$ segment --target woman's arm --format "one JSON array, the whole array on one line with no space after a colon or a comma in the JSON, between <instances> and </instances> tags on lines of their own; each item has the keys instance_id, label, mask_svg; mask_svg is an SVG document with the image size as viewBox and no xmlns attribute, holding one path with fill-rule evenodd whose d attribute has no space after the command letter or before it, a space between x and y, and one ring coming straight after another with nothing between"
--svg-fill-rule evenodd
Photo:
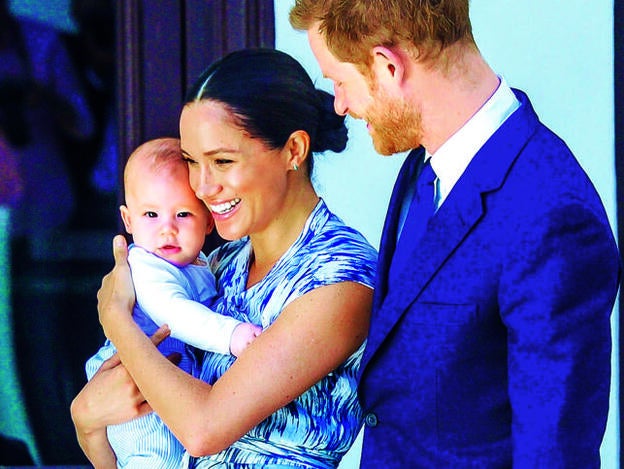
<instances>
[{"instance_id":1,"label":"woman's arm","mask_svg":"<svg viewBox=\"0 0 624 469\"><path fill-rule=\"evenodd\" d=\"M84 406L88 407L85 397L89 392L87 388L90 386L89 382L73 400L70 407L71 416L74 423L77 438L79 445L86 456L93 466L98 469L112 469L116 468L116 458L114 453L107 440L106 426L92 428L85 419L90 417ZM94 381L98 379L98 375L105 373L111 362L115 361L119 364L116 354L114 357L103 363L100 369L93 377Z\"/></svg>"},{"instance_id":2,"label":"woman's arm","mask_svg":"<svg viewBox=\"0 0 624 469\"><path fill-rule=\"evenodd\" d=\"M81 433L77 431L77 437L79 445L88 459L95 469L116 469L116 457L108 441L107 436L106 429L104 428L89 434Z\"/></svg>"},{"instance_id":3,"label":"woman's arm","mask_svg":"<svg viewBox=\"0 0 624 469\"><path fill-rule=\"evenodd\" d=\"M70 411L79 444L89 461L97 468L116 468L116 458L107 440L106 426L126 422L132 419L145 414L152 410L116 354L111 359L106 360L97 372L74 399L71 404ZM170 331L165 327L161 327L151 338L154 344L158 344L168 336Z\"/></svg>"},{"instance_id":4,"label":"woman's arm","mask_svg":"<svg viewBox=\"0 0 624 469\"><path fill-rule=\"evenodd\" d=\"M115 239L115 268L107 275L98 294L100 319L106 334L116 346L122 361L149 403L192 455L213 454L229 446L265 418L297 397L347 359L363 343L368 330L372 293L370 288L356 283L344 282L315 289L289 304L274 323L245 350L228 371L212 386L194 378L178 369L161 355L135 324L131 317L132 285L127 264L125 242L121 236Z\"/></svg>"},{"instance_id":5,"label":"woman's arm","mask_svg":"<svg viewBox=\"0 0 624 469\"><path fill-rule=\"evenodd\" d=\"M106 425L120 423L152 410L149 406L116 355L103 363L100 369L73 400L70 409L80 447L95 468L116 468L116 457L108 442L106 431Z\"/></svg>"}]
</instances>

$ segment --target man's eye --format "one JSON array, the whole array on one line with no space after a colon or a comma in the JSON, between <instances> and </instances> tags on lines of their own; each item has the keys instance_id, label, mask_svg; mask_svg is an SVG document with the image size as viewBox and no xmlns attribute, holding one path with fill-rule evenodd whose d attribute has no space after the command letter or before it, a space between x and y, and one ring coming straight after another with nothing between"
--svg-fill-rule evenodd
<instances>
[{"instance_id":1,"label":"man's eye","mask_svg":"<svg viewBox=\"0 0 624 469\"><path fill-rule=\"evenodd\" d=\"M225 159L221 158L222 159L216 159L215 162L216 165L226 165L232 163L233 161L229 159Z\"/></svg>"}]
</instances>

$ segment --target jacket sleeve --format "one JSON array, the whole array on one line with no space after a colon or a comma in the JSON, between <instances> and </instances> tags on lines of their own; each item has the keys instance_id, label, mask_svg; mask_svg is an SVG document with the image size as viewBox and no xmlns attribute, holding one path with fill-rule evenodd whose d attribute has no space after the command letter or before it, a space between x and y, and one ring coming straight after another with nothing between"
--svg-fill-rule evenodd
<instances>
[{"instance_id":1,"label":"jacket sleeve","mask_svg":"<svg viewBox=\"0 0 624 469\"><path fill-rule=\"evenodd\" d=\"M502 274L500 292L501 315L508 329L508 382L512 416L513 467L600 467L599 450L605 429L609 405L611 337L610 318L619 283L620 269L616 245L610 228L600 216L581 203L552 206L536 216L515 239Z\"/></svg>"}]
</instances>

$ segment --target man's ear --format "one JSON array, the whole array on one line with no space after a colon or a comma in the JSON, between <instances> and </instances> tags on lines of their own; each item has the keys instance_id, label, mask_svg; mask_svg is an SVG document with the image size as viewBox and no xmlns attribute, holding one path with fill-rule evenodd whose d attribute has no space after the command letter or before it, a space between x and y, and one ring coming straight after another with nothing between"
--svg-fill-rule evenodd
<instances>
[{"instance_id":1,"label":"man's ear","mask_svg":"<svg viewBox=\"0 0 624 469\"><path fill-rule=\"evenodd\" d=\"M377 46L373 48L373 61L372 68L374 75L379 81L388 83L393 82L400 86L405 78L406 66L404 57L396 51L390 48L383 46Z\"/></svg>"},{"instance_id":2,"label":"man's ear","mask_svg":"<svg viewBox=\"0 0 624 469\"><path fill-rule=\"evenodd\" d=\"M132 234L131 219L130 213L129 210L126 205L121 205L119 208L121 216L122 219L126 230L128 234Z\"/></svg>"},{"instance_id":3,"label":"man's ear","mask_svg":"<svg viewBox=\"0 0 624 469\"><path fill-rule=\"evenodd\" d=\"M297 130L291 134L284 148L287 152L287 165L289 169L301 168L305 165L305 161L308 155L310 147L310 138L307 132L301 130Z\"/></svg>"}]
</instances>

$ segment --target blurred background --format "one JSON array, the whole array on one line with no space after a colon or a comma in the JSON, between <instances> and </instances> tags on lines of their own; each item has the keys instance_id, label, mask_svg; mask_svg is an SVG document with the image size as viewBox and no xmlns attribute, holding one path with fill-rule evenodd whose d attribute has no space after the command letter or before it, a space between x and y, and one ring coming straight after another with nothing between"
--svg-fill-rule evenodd
<instances>
[{"instance_id":1,"label":"blurred background","mask_svg":"<svg viewBox=\"0 0 624 469\"><path fill-rule=\"evenodd\" d=\"M192 0L160 2L149 0L0 0L0 466L27 465L63 466L88 464L77 444L69 412L70 403L86 381L84 363L105 340L97 320L96 293L103 275L112 267L111 238L122 230L117 209L123 197L120 187L121 170L129 153L144 140L162 136L178 136L178 113L186 86L211 62L231 50L254 46L274 47L274 2L263 0ZM206 238L206 252L223 242L216 234Z\"/></svg>"},{"instance_id":2,"label":"blurred background","mask_svg":"<svg viewBox=\"0 0 624 469\"><path fill-rule=\"evenodd\" d=\"M95 294L102 276L110 266L110 238L117 230L118 154L115 88L115 13L113 0L75 0L39 2L0 0L0 147L2 184L0 218L3 294L0 310L0 432L3 436L0 464L78 464L87 462L75 442L68 406L84 381L84 362L103 339L97 320Z\"/></svg>"},{"instance_id":3,"label":"blurred background","mask_svg":"<svg viewBox=\"0 0 624 469\"><path fill-rule=\"evenodd\" d=\"M294 0L0 0L0 466L34 465L63 466L88 464L77 445L69 414L70 402L85 382L84 363L104 340L96 317L96 294L102 276L112 267L110 240L121 229L117 208L123 197L120 190L120 169L132 149L145 140L159 136L176 136L179 108L185 88L211 62L229 51L252 46L277 47L300 60L318 85L332 91L332 85L322 77L303 33L292 31L287 14ZM494 2L470 2L475 38L490 65L513 86L527 91L541 119L566 141L597 187L616 233L624 231L619 207L624 203L624 38L624 2L571 0L554 2L501 0ZM377 246L392 184L404 157L379 158L362 123L348 119L350 142L343 155L318 155L314 183L330 208ZM603 468L619 468L621 459L619 346L620 322L617 304L613 316L613 373L611 407L602 452ZM359 463L360 439L340 466L354 469ZM207 239L206 251L222 241L213 235Z\"/></svg>"}]
</instances>

